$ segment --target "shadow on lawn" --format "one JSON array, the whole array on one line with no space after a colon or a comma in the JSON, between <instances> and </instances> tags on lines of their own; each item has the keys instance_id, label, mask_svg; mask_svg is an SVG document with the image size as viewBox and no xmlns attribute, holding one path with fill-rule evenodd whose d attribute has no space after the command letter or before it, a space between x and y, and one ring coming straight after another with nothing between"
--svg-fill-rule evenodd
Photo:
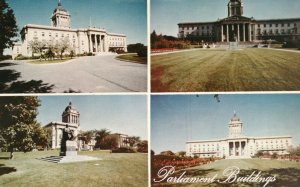
<instances>
[{"instance_id":1,"label":"shadow on lawn","mask_svg":"<svg viewBox=\"0 0 300 187\"><path fill-rule=\"evenodd\" d=\"M0 93L51 93L52 90L54 85L50 85L46 83L45 83L41 80L22 81L17 81L17 79L21 77L21 73L14 70L10 70L6 69L4 70L0 70ZM6 63L5 62L6 66L13 65L15 65L11 63ZM3 63L0 63L1 65L2 67Z\"/></svg>"},{"instance_id":2,"label":"shadow on lawn","mask_svg":"<svg viewBox=\"0 0 300 187\"><path fill-rule=\"evenodd\" d=\"M13 167L5 167L5 165L4 164L0 164L0 176L5 175L3 174L8 174L12 172L16 172L18 170Z\"/></svg>"}]
</instances>

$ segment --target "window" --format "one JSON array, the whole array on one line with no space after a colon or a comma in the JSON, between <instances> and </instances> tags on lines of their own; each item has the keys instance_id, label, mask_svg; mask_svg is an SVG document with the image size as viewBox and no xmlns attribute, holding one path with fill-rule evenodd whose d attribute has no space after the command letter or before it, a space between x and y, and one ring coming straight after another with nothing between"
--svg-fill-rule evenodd
<instances>
[{"instance_id":1,"label":"window","mask_svg":"<svg viewBox=\"0 0 300 187\"><path fill-rule=\"evenodd\" d=\"M58 33L56 33L56 37L58 37Z\"/></svg>"},{"instance_id":2,"label":"window","mask_svg":"<svg viewBox=\"0 0 300 187\"><path fill-rule=\"evenodd\" d=\"M290 27L290 23L288 23L288 27Z\"/></svg>"},{"instance_id":3,"label":"window","mask_svg":"<svg viewBox=\"0 0 300 187\"><path fill-rule=\"evenodd\" d=\"M53 36L52 35L51 31L50 33L49 31L49 37Z\"/></svg>"},{"instance_id":4,"label":"window","mask_svg":"<svg viewBox=\"0 0 300 187\"><path fill-rule=\"evenodd\" d=\"M259 29L260 28L260 24L258 24Z\"/></svg>"},{"instance_id":5,"label":"window","mask_svg":"<svg viewBox=\"0 0 300 187\"><path fill-rule=\"evenodd\" d=\"M294 27L297 27L297 23L294 23Z\"/></svg>"},{"instance_id":6,"label":"window","mask_svg":"<svg viewBox=\"0 0 300 187\"><path fill-rule=\"evenodd\" d=\"M43 38L45 35L45 33L43 31L42 34Z\"/></svg>"},{"instance_id":7,"label":"window","mask_svg":"<svg viewBox=\"0 0 300 187\"><path fill-rule=\"evenodd\" d=\"M272 27L272 24L270 24L269 27Z\"/></svg>"},{"instance_id":8,"label":"window","mask_svg":"<svg viewBox=\"0 0 300 187\"><path fill-rule=\"evenodd\" d=\"M34 31L34 36L37 36L37 31Z\"/></svg>"},{"instance_id":9,"label":"window","mask_svg":"<svg viewBox=\"0 0 300 187\"><path fill-rule=\"evenodd\" d=\"M275 27L278 27L278 24L276 24Z\"/></svg>"},{"instance_id":10,"label":"window","mask_svg":"<svg viewBox=\"0 0 300 187\"><path fill-rule=\"evenodd\" d=\"M281 26L284 27L284 23L282 23Z\"/></svg>"},{"instance_id":11,"label":"window","mask_svg":"<svg viewBox=\"0 0 300 187\"><path fill-rule=\"evenodd\" d=\"M264 27L266 27L266 24L264 24Z\"/></svg>"}]
</instances>

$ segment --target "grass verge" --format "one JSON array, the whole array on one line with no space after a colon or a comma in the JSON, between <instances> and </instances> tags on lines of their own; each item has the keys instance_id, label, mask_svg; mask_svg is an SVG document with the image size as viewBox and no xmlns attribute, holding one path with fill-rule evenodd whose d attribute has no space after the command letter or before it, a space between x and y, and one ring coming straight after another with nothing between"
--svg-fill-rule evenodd
<instances>
[{"instance_id":1,"label":"grass verge","mask_svg":"<svg viewBox=\"0 0 300 187\"><path fill-rule=\"evenodd\" d=\"M147 57L140 57L136 54L125 54L123 55L119 55L115 58L117 59L123 61L121 60L125 61L128 61L141 64L147 64Z\"/></svg>"}]
</instances>

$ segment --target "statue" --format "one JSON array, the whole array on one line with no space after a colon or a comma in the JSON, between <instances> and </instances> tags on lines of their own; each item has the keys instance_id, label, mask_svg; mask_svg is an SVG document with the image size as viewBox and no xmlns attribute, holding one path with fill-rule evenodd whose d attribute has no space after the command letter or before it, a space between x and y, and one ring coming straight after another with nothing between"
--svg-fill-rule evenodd
<instances>
[{"instance_id":1,"label":"statue","mask_svg":"<svg viewBox=\"0 0 300 187\"><path fill-rule=\"evenodd\" d=\"M75 138L76 140L76 134L75 136L74 130L70 129L68 126L68 125L65 126L67 127L63 129L62 134L61 145L60 156L66 156L67 151L76 151L76 147L72 146L68 146L67 144L67 140L69 142L74 142Z\"/></svg>"}]
</instances>

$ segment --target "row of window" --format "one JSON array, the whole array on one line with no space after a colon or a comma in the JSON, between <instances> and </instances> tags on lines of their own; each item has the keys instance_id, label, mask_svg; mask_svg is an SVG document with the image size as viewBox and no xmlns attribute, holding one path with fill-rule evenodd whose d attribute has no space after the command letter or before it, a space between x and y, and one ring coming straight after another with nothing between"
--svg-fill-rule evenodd
<instances>
[{"instance_id":1,"label":"row of window","mask_svg":"<svg viewBox=\"0 0 300 187\"><path fill-rule=\"evenodd\" d=\"M258 34L290 34L297 33L297 29L296 28L294 29L286 29L288 30L281 29L279 33L279 29L275 29L274 31L271 29L267 30L269 31L265 30L264 29L261 33L261 30L258 30Z\"/></svg>"},{"instance_id":2,"label":"row of window","mask_svg":"<svg viewBox=\"0 0 300 187\"><path fill-rule=\"evenodd\" d=\"M185 27L181 27L182 30L200 30L200 27L203 31L206 27L207 30L215 28L213 27L215 26L211 26L207 25L208 26L200 26L202 27L198 26L190 26L192 27L189 26Z\"/></svg>"},{"instance_id":3,"label":"row of window","mask_svg":"<svg viewBox=\"0 0 300 187\"><path fill-rule=\"evenodd\" d=\"M289 23L285 24L286 23L280 23L282 24L262 24L264 28L268 26L266 25L269 25L269 27L273 27L271 26L275 25L275 27L277 27L281 25L281 27L284 27L286 24L289 28L292 24L293 26L293 24ZM295 27L297 27L297 23L294 23L294 26ZM256 25L260 28L261 26L261 24Z\"/></svg>"},{"instance_id":4,"label":"row of window","mask_svg":"<svg viewBox=\"0 0 300 187\"><path fill-rule=\"evenodd\" d=\"M59 35L59 33L55 33L49 32L48 35L49 37L56 36L54 37L59 37ZM66 34L65 36L65 33L61 33L60 37L61 36L62 37L66 37L64 36L69 37L70 37L70 34ZM36 31L34 31L34 36L37 37L38 36L38 32ZM42 32L41 35L43 37L45 37L46 32ZM74 33L72 36L74 39L76 37Z\"/></svg>"}]
</instances>

